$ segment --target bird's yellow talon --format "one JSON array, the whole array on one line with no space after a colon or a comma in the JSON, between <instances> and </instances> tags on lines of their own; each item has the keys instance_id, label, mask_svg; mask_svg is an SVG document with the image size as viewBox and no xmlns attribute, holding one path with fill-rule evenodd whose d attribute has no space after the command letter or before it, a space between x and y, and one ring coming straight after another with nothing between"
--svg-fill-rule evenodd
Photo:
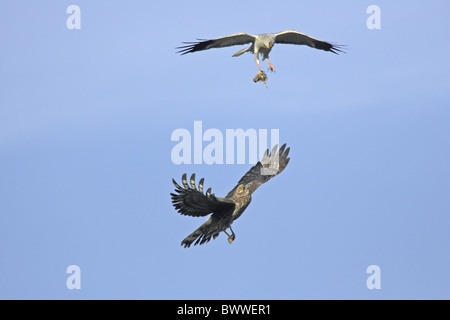
<instances>
[{"instance_id":1,"label":"bird's yellow talon","mask_svg":"<svg viewBox=\"0 0 450 320\"><path fill-rule=\"evenodd\" d=\"M232 244L233 243L233 239L231 237L229 238L228 239L229 244Z\"/></svg>"}]
</instances>

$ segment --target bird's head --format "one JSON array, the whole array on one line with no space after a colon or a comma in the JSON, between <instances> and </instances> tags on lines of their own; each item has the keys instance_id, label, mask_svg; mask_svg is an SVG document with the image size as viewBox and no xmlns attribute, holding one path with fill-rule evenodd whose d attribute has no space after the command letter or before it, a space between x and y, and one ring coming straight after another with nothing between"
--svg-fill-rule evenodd
<instances>
[{"instance_id":1,"label":"bird's head","mask_svg":"<svg viewBox=\"0 0 450 320\"><path fill-rule=\"evenodd\" d=\"M273 46L273 42L272 41L268 41L264 43L264 46L268 49L269 49Z\"/></svg>"},{"instance_id":2,"label":"bird's head","mask_svg":"<svg viewBox=\"0 0 450 320\"><path fill-rule=\"evenodd\" d=\"M236 190L236 195L242 197L240 196L245 196L249 194L249 190L247 186L243 184L242 184L238 185L238 186Z\"/></svg>"}]
</instances>

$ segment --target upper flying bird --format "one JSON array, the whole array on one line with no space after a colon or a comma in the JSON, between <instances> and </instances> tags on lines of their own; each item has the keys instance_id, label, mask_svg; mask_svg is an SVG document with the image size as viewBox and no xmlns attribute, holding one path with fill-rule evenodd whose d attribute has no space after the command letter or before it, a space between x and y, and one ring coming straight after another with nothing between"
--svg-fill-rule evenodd
<instances>
[{"instance_id":1,"label":"upper flying bird","mask_svg":"<svg viewBox=\"0 0 450 320\"><path fill-rule=\"evenodd\" d=\"M262 77L263 73L260 68L259 54L264 58L262 59L268 61L270 71L275 71L274 67L268 60L270 52L275 43L293 44L300 45L306 45L310 47L338 54L340 52L344 52L342 46L318 40L305 34L292 30L286 30L278 33L266 33L257 35L253 35L242 32L215 39L208 40L198 39L202 41L190 42L183 42L184 46L177 47L179 53L183 55L188 53L205 50L213 48L219 48L237 45L242 45L251 43L250 46L240 50L233 55L233 57L239 56L246 52L250 52L254 54L255 61L258 67L258 75Z\"/></svg>"},{"instance_id":2,"label":"upper flying bird","mask_svg":"<svg viewBox=\"0 0 450 320\"><path fill-rule=\"evenodd\" d=\"M233 221L240 217L251 201L251 195L259 186L283 171L289 162L288 154L290 150L285 143L279 150L277 145L272 150L270 154L268 149L264 154L262 160L254 166L240 179L238 183L228 194L225 198L216 197L212 192L210 187L204 195L203 190L204 177L198 182L198 190L195 184L195 173L190 177L190 186L184 173L182 177L183 188L173 179L172 180L176 188L174 193L170 193L173 205L180 214L196 217L202 217L213 213L201 226L182 241L181 245L188 248L195 241L194 245L206 243L215 238L223 231L228 237L230 245L235 238L235 234L231 228ZM231 235L226 232L229 227Z\"/></svg>"}]
</instances>

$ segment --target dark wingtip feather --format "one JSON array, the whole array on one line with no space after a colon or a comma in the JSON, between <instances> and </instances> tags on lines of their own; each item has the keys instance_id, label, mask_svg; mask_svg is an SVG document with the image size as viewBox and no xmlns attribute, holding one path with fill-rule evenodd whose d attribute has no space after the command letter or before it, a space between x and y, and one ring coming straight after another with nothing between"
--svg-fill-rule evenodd
<instances>
[{"instance_id":1,"label":"dark wingtip feather","mask_svg":"<svg viewBox=\"0 0 450 320\"><path fill-rule=\"evenodd\" d=\"M174 185L177 189L181 189L181 187L172 177L172 181Z\"/></svg>"},{"instance_id":2,"label":"dark wingtip feather","mask_svg":"<svg viewBox=\"0 0 450 320\"><path fill-rule=\"evenodd\" d=\"M287 157L290 151L290 147L289 147L284 151L283 156L286 157Z\"/></svg>"},{"instance_id":3,"label":"dark wingtip feather","mask_svg":"<svg viewBox=\"0 0 450 320\"><path fill-rule=\"evenodd\" d=\"M344 48L348 47L346 45L342 45L334 44L330 43L331 47L326 51L329 51L333 53L338 55L340 53L346 53L344 50Z\"/></svg>"},{"instance_id":4,"label":"dark wingtip feather","mask_svg":"<svg viewBox=\"0 0 450 320\"><path fill-rule=\"evenodd\" d=\"M290 160L290 158L287 158L284 165L286 168Z\"/></svg>"},{"instance_id":5,"label":"dark wingtip feather","mask_svg":"<svg viewBox=\"0 0 450 320\"><path fill-rule=\"evenodd\" d=\"M280 148L278 152L280 156L281 155L283 154L286 147L286 144L283 144Z\"/></svg>"},{"instance_id":6,"label":"dark wingtip feather","mask_svg":"<svg viewBox=\"0 0 450 320\"><path fill-rule=\"evenodd\" d=\"M181 46L174 48L180 51L176 51L181 55L185 55L185 54L208 49L208 45L210 45L211 44L213 40L201 39L196 39L199 41L193 42L183 42L181 43L186 45Z\"/></svg>"}]
</instances>

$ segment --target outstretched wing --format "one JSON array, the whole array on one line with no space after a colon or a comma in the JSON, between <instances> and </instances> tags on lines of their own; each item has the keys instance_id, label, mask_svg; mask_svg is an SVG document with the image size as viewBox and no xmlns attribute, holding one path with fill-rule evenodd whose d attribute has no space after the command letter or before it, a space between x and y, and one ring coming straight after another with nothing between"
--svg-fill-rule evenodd
<instances>
[{"instance_id":1,"label":"outstretched wing","mask_svg":"<svg viewBox=\"0 0 450 320\"><path fill-rule=\"evenodd\" d=\"M219 215L222 213L233 212L235 205L233 201L227 199L217 198L213 193L212 195L210 187L204 195L203 188L204 178L200 179L197 190L195 183L195 174L192 174L190 181L190 186L189 186L186 178L186 174L183 174L182 179L182 183L184 187L179 186L173 178L172 180L175 186L175 193L171 193L172 202L174 206L180 214L189 216L198 217L205 216L211 213L216 213Z\"/></svg>"},{"instance_id":2,"label":"outstretched wing","mask_svg":"<svg viewBox=\"0 0 450 320\"><path fill-rule=\"evenodd\" d=\"M194 52L205 50L213 48L219 48L237 45L247 44L255 40L255 36L247 33L237 33L231 35L215 39L208 40L198 39L204 41L190 42L183 42L184 46L175 48L180 50L176 53L179 53L182 55L189 53Z\"/></svg>"},{"instance_id":3,"label":"outstretched wing","mask_svg":"<svg viewBox=\"0 0 450 320\"><path fill-rule=\"evenodd\" d=\"M284 144L278 151L278 145L274 146L271 152L267 149L263 156L262 160L260 161L247 172L239 181L235 188L242 184L248 189L250 194L251 194L261 185L269 180L273 177L281 173L286 167L289 162L288 153L289 155L290 148L286 148L286 144ZM229 195L233 193L234 189L229 193Z\"/></svg>"},{"instance_id":4,"label":"outstretched wing","mask_svg":"<svg viewBox=\"0 0 450 320\"><path fill-rule=\"evenodd\" d=\"M334 44L319 40L297 31L291 30L286 30L275 34L276 38L275 39L275 43L291 44L300 45L306 45L318 49L331 52L337 54L340 52L345 52L342 50L342 46Z\"/></svg>"}]
</instances>

